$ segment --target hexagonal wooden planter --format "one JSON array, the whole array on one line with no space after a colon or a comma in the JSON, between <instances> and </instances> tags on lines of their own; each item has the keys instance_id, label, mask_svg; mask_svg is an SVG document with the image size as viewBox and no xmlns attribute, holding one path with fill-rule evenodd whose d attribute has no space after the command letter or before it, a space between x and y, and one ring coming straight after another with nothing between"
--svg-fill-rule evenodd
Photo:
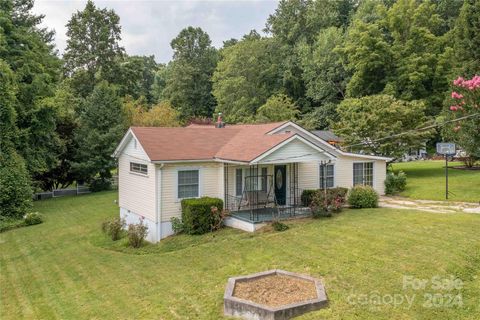
<instances>
[{"instance_id":1,"label":"hexagonal wooden planter","mask_svg":"<svg viewBox=\"0 0 480 320\"><path fill-rule=\"evenodd\" d=\"M311 311L317 310L326 306L328 302L324 286L319 279L308 276L276 269L244 276L229 278L224 296L224 315L240 317L244 319L259 320L278 320L289 319ZM250 281L257 279L275 274L287 276L304 280L310 281L315 285L317 297L316 299L300 301L295 303L277 306L275 307L259 304L252 301L241 299L234 296L235 285L239 282Z\"/></svg>"}]
</instances>

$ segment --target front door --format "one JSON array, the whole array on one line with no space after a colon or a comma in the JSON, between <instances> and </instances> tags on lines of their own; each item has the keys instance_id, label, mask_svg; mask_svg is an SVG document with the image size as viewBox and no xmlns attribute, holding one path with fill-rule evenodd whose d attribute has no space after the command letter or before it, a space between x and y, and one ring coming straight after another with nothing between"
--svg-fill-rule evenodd
<instances>
[{"instance_id":1,"label":"front door","mask_svg":"<svg viewBox=\"0 0 480 320\"><path fill-rule=\"evenodd\" d=\"M286 203L286 165L276 165L275 167L274 165L275 179L275 196L278 204L281 205L285 205Z\"/></svg>"}]
</instances>

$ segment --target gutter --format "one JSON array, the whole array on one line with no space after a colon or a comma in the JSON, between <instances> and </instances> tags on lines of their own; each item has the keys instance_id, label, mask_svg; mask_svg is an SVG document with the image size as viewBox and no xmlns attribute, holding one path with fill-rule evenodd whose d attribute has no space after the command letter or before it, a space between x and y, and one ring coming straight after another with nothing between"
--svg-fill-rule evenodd
<instances>
[{"instance_id":1,"label":"gutter","mask_svg":"<svg viewBox=\"0 0 480 320\"><path fill-rule=\"evenodd\" d=\"M164 163L160 163L159 167L158 165L158 170L155 170L156 174L155 189L156 187L156 199L155 203L156 217L157 231L158 241L162 240L161 239L162 232L161 225L161 198L162 174L162 168L164 167Z\"/></svg>"}]
</instances>

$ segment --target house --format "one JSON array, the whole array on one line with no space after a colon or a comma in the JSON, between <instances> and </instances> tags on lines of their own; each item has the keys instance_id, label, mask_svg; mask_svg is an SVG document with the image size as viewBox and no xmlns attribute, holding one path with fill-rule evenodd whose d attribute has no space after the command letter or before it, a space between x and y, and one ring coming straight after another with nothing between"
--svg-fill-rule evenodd
<instances>
[{"instance_id":1,"label":"house","mask_svg":"<svg viewBox=\"0 0 480 320\"><path fill-rule=\"evenodd\" d=\"M142 127L130 127L113 154L118 160L120 215L126 218L127 223L137 223L142 216L149 229L148 240L154 242L173 234L170 218L181 217L181 199L205 196L222 198L224 205L232 214L226 221L227 225L252 232L263 222L278 216L296 216L308 213L309 209L302 205L300 198L302 190L337 187L350 187L357 184L371 185L379 194L384 194L384 182L386 175L386 163L390 158L348 153L333 146L295 123L287 122L241 125L192 125L180 128Z\"/></svg>"},{"instance_id":2,"label":"house","mask_svg":"<svg viewBox=\"0 0 480 320\"><path fill-rule=\"evenodd\" d=\"M344 139L334 134L332 131L328 130L313 130L311 132L320 138L324 140L332 145L339 147L344 141Z\"/></svg>"}]
</instances>

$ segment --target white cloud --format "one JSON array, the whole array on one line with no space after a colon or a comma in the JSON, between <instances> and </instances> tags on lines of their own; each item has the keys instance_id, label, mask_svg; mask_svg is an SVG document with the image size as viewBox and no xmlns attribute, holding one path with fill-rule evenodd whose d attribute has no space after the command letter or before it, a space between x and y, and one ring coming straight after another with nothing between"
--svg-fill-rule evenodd
<instances>
[{"instance_id":1,"label":"white cloud","mask_svg":"<svg viewBox=\"0 0 480 320\"><path fill-rule=\"evenodd\" d=\"M119 15L122 28L122 43L128 54L147 55L155 55L157 61L166 62L171 59L172 53L170 42L183 28L190 25L200 27L210 35L213 45L220 47L225 39L238 38L253 29L262 30L269 14L273 13L277 5L277 0L237 1L191 1L131 1L113 0L111 1L95 1L97 7L107 7L113 9ZM44 25L56 31L56 44L61 54L64 50L66 45L66 25L72 14L84 8L86 0L77 1L59 0L37 0L33 9L34 14L45 14Z\"/></svg>"}]
</instances>

